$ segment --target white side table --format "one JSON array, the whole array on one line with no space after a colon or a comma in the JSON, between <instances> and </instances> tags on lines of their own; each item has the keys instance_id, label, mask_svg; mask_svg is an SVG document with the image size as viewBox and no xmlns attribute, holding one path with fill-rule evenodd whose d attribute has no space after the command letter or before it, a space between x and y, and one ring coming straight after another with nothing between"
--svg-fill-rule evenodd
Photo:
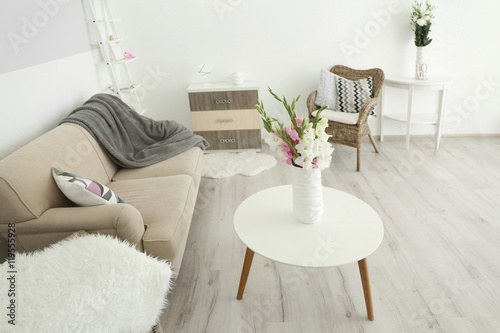
<instances>
[{"instance_id":1,"label":"white side table","mask_svg":"<svg viewBox=\"0 0 500 333\"><path fill-rule=\"evenodd\" d=\"M383 239L384 229L380 217L370 206L361 200L347 193L323 186L323 197L325 204L325 208L322 221L316 224L305 224L298 221L295 217L292 204L292 185L284 185L270 188L259 192L249 197L242 202L237 209L234 216L234 225L236 233L247 247L237 297L238 301L242 299L253 258L255 252L269 259L286 264L304 267L329 267L358 262L368 316L370 320L374 319L371 291L368 268L366 257L375 251Z\"/></svg>"},{"instance_id":2,"label":"white side table","mask_svg":"<svg viewBox=\"0 0 500 333\"><path fill-rule=\"evenodd\" d=\"M441 135L442 115L445 107L446 97L448 87L453 81L451 77L441 76L443 77L434 77L427 80L418 80L410 77L392 78L386 78L384 82L380 112L380 141L383 141L384 118L406 123L406 144L408 151L409 149L411 124L427 124L436 126L436 149L438 149ZM412 117L413 100L414 90L424 90L429 91L436 90L440 91L440 100L438 113L421 113ZM387 91L386 87L408 90L408 104L406 113L387 113L385 109L384 102Z\"/></svg>"}]
</instances>

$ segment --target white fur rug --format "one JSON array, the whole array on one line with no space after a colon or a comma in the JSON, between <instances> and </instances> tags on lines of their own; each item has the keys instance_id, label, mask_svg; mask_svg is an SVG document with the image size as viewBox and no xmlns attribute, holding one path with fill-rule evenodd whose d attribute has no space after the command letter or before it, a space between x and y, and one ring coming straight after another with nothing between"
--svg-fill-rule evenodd
<instances>
[{"instance_id":1,"label":"white fur rug","mask_svg":"<svg viewBox=\"0 0 500 333\"><path fill-rule=\"evenodd\" d=\"M273 167L277 164L275 157L267 154L254 152L226 153L227 152L215 152L204 155L204 167L202 175L203 177L212 178L223 178L239 174L247 176L253 176L258 174L261 172Z\"/></svg>"},{"instance_id":2,"label":"white fur rug","mask_svg":"<svg viewBox=\"0 0 500 333\"><path fill-rule=\"evenodd\" d=\"M169 263L152 258L136 250L135 247L111 237L100 235L87 235L61 242L45 250L29 255L17 254L15 258L15 296L9 297L7 292L11 287L9 279L11 269L6 261L0 267L0 298L3 310L0 322L0 332L108 332L150 332L165 305L165 297L170 288L170 279L172 272ZM6 306L10 304L11 300L15 300L15 326L9 325Z\"/></svg>"}]
</instances>

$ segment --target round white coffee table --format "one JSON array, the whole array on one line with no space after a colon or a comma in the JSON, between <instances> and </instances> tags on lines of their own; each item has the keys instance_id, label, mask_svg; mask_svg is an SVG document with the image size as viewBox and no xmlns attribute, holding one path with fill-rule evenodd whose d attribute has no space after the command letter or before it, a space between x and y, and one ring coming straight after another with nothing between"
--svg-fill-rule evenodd
<instances>
[{"instance_id":1,"label":"round white coffee table","mask_svg":"<svg viewBox=\"0 0 500 333\"><path fill-rule=\"evenodd\" d=\"M241 301L255 252L265 257L275 261L287 264L305 267L328 267L341 265L358 261L368 315L369 320L374 319L371 291L368 268L366 258L377 249L383 238L384 230L380 217L371 207L361 200L347 193L323 186L324 212L322 222L315 224L303 224L295 218L292 205L292 190L291 185L284 185L270 188L254 194L243 201L236 210L234 217L234 225L236 233L247 247L237 298Z\"/></svg>"}]
</instances>

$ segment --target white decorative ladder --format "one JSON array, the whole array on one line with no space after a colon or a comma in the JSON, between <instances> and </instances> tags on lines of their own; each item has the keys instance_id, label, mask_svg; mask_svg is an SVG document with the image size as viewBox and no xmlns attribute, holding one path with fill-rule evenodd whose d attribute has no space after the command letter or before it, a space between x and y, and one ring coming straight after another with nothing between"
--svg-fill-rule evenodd
<instances>
[{"instance_id":1,"label":"white decorative ladder","mask_svg":"<svg viewBox=\"0 0 500 333\"><path fill-rule=\"evenodd\" d=\"M120 20L113 17L107 0L83 0L85 14L88 22L91 26L89 29L89 36L92 44L98 45L103 63L106 67L111 83L104 91L117 96L132 107L138 114L142 114L146 111L141 106L138 90L141 84L134 84L128 65L137 58L126 59L120 44L123 41L118 34L115 24L115 22Z\"/></svg>"}]
</instances>

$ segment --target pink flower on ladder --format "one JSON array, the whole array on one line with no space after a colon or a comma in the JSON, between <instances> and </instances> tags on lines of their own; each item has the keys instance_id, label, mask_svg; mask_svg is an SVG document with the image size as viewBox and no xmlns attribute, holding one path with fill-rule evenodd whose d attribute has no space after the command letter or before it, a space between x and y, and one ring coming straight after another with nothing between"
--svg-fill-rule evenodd
<instances>
[{"instance_id":1,"label":"pink flower on ladder","mask_svg":"<svg viewBox=\"0 0 500 333\"><path fill-rule=\"evenodd\" d=\"M128 51L124 52L124 57L127 59L132 59L136 58L132 53L132 51L130 51L126 52Z\"/></svg>"}]
</instances>

